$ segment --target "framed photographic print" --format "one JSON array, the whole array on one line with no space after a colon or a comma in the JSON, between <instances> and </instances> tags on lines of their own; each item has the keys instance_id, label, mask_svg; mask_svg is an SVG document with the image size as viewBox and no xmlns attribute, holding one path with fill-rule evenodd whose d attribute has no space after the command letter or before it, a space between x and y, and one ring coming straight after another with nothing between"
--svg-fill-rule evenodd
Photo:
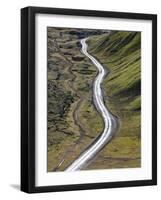
<instances>
[{"instance_id":1,"label":"framed photographic print","mask_svg":"<svg viewBox=\"0 0 161 200\"><path fill-rule=\"evenodd\" d=\"M29 193L42 192L76 190L153 185L157 185L157 16L153 14L143 14L101 11L67 9L35 7L28 7L21 10L21 190Z\"/></svg>"}]
</instances>

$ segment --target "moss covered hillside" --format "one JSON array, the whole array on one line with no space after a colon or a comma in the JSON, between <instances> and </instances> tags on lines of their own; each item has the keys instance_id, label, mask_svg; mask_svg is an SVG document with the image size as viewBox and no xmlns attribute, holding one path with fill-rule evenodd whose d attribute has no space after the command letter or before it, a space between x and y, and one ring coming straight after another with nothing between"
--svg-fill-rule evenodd
<instances>
[{"instance_id":1,"label":"moss covered hillside","mask_svg":"<svg viewBox=\"0 0 161 200\"><path fill-rule=\"evenodd\" d=\"M105 102L107 106L113 114L117 116L120 125L117 133L110 143L103 148L96 157L85 169L106 169L121 168L140 167L141 163L141 133L140 129L141 101L141 33L137 32L115 31L88 29L60 28L47 27L48 55L48 61L47 65L48 75L48 154L48 172L65 170L96 137L102 132L104 125L102 118L96 110L93 101L92 95L93 81L97 74L97 68L81 51L81 45L80 40L87 37L88 50L90 54L97 58L100 63L110 72L105 78L102 84L102 88Z\"/></svg>"},{"instance_id":2,"label":"moss covered hillside","mask_svg":"<svg viewBox=\"0 0 161 200\"><path fill-rule=\"evenodd\" d=\"M108 34L104 34L97 36L90 37L88 41L89 48L89 52L93 55L102 63L104 67L110 70L110 74L106 77L103 83L103 88L105 96L106 105L110 108L111 112L116 115L119 119L120 124L120 128L115 138L100 152L98 156L95 160L89 167L90 169L94 169L102 167L107 168L140 167L141 163L141 96L141 32L136 32L112 31Z\"/></svg>"}]
</instances>

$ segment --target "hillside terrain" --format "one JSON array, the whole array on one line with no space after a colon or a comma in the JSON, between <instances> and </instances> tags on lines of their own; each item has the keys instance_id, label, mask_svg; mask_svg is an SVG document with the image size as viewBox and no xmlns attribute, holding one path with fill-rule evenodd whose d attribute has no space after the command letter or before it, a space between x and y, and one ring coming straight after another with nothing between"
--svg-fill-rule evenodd
<instances>
[{"instance_id":1,"label":"hillside terrain","mask_svg":"<svg viewBox=\"0 0 161 200\"><path fill-rule=\"evenodd\" d=\"M136 32L112 31L109 35L105 34L98 36L91 37L88 41L89 47L89 52L93 55L102 63L105 68L107 67L110 71L110 73L104 81L102 86L104 93L106 104L110 109L110 111L118 117L120 122L120 128L118 132L116 137L112 140L110 144L105 147L100 153L97 158L90 167L90 169L100 168L104 166L107 168L113 168L132 167L140 167L141 163L141 96L141 32Z\"/></svg>"},{"instance_id":2,"label":"hillside terrain","mask_svg":"<svg viewBox=\"0 0 161 200\"><path fill-rule=\"evenodd\" d=\"M80 29L58 28L48 27L47 33L48 41L48 171L62 171L100 134L103 129L103 124L101 116L97 112L93 104L92 95L92 84L94 79L97 74L97 70L90 60L81 53L80 39L88 37L89 52L99 60L105 68L110 69L110 74L104 80L102 86L105 102L110 109L110 111L118 117L120 124L120 128L116 136L98 155L95 159L86 169L100 169L130 167L140 167L140 155L141 146L140 137L140 116L141 108L140 87L141 83L140 70L141 51L140 46L141 34L135 32L115 31Z\"/></svg>"},{"instance_id":3,"label":"hillside terrain","mask_svg":"<svg viewBox=\"0 0 161 200\"><path fill-rule=\"evenodd\" d=\"M97 72L95 67L89 61L81 52L80 38L86 37L104 33L104 31L80 29L55 28L49 27L48 30L48 171L57 171L64 170L81 152L103 129L103 123L101 118L96 111L92 103L92 85L93 79L96 75Z\"/></svg>"}]
</instances>

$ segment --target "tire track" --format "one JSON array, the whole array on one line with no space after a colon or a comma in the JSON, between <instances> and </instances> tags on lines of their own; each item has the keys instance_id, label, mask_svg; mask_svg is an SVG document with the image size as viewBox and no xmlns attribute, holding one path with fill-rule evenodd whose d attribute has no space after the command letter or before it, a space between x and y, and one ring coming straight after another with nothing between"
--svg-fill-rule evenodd
<instances>
[{"instance_id":1,"label":"tire track","mask_svg":"<svg viewBox=\"0 0 161 200\"><path fill-rule=\"evenodd\" d=\"M87 38L81 40L82 48L82 52L83 52L85 56L87 56L96 67L98 71L98 75L97 75L93 84L93 94L94 104L97 110L101 115L104 121L104 129L99 135L72 163L67 167L66 171L70 172L80 170L84 168L90 164L90 163L95 157L102 149L105 145L109 143L115 134L118 128L118 122L116 118L106 107L104 101L104 97L103 99L101 84L106 74L106 72L102 65L91 55L87 52L88 45L86 43Z\"/></svg>"},{"instance_id":2,"label":"tire track","mask_svg":"<svg viewBox=\"0 0 161 200\"><path fill-rule=\"evenodd\" d=\"M70 75L72 75L72 77L68 82L69 86L73 91L79 99L73 112L73 116L74 124L79 128L79 132L80 136L78 140L77 139L74 145L73 145L69 148L61 159L56 167L54 167L52 171L59 171L59 169L64 163L68 157L69 156L70 156L74 153L74 149L75 149L77 145L81 143L84 137L87 137L92 138L91 136L87 135L81 123L80 124L79 115L79 110L82 103L85 99L83 96L81 96L75 88L74 85L75 79L78 77L73 73L72 69L73 65L72 61L69 60L63 53L59 47L55 38L54 43L55 41L55 46L59 52L62 57L66 60L67 64L69 64L70 67L69 68Z\"/></svg>"}]
</instances>

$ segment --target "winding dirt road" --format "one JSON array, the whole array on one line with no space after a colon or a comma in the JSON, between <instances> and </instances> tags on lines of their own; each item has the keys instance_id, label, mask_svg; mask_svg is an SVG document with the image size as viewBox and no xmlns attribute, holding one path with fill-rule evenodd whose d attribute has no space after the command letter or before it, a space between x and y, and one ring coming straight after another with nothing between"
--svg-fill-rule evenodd
<instances>
[{"instance_id":1,"label":"winding dirt road","mask_svg":"<svg viewBox=\"0 0 161 200\"><path fill-rule=\"evenodd\" d=\"M84 168L91 163L92 160L104 146L108 144L108 143L112 138L116 132L118 128L118 121L114 115L112 115L110 111L106 107L104 103L101 86L101 84L106 74L106 72L102 65L91 55L87 52L87 50L88 46L86 42L87 38L81 40L82 50L83 54L89 58L93 64L97 67L98 71L98 74L95 79L93 83L93 98L95 107L102 117L104 122L104 129L94 141L79 155L77 159L75 159L71 165L67 167L68 168L64 171L75 171L80 170Z\"/></svg>"}]
</instances>

